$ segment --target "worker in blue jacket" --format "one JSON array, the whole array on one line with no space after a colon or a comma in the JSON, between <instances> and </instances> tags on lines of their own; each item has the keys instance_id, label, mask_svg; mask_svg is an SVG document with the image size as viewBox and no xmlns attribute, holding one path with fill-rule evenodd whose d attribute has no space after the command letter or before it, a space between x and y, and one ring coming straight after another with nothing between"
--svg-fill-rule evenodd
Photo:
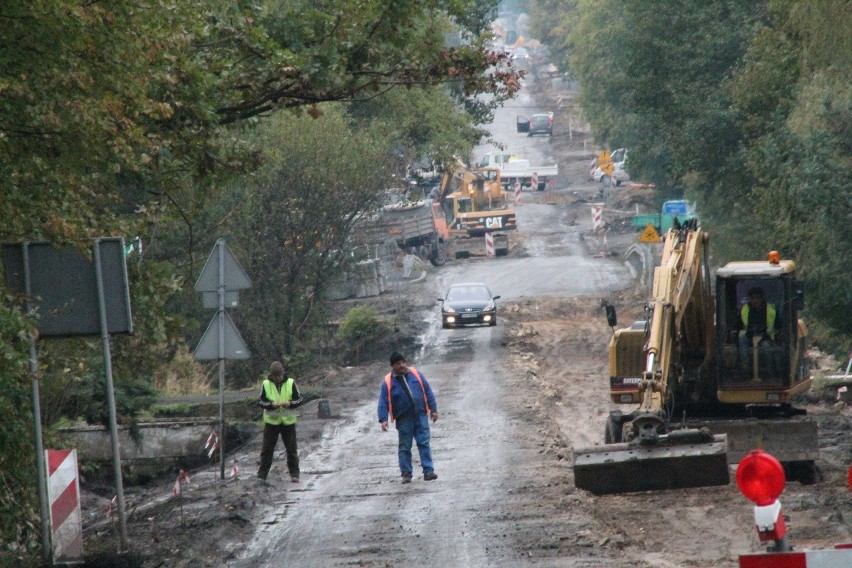
<instances>
[{"instance_id":1,"label":"worker in blue jacket","mask_svg":"<svg viewBox=\"0 0 852 568\"><path fill-rule=\"evenodd\" d=\"M404 356L395 351L390 358L391 372L386 375L380 389L378 404L378 418L383 431L387 431L389 427L388 420L395 421L398 434L398 459L403 483L410 483L412 479L412 442L416 441L423 473L423 479L429 481L437 479L431 456L429 418L434 422L438 419L437 404L429 383L417 369L406 365Z\"/></svg>"}]
</instances>

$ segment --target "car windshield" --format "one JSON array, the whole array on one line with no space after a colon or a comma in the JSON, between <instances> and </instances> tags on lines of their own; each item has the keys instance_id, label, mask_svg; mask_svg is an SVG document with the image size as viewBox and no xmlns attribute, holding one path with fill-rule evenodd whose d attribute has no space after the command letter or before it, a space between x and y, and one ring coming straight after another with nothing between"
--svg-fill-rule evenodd
<instances>
[{"instance_id":1,"label":"car windshield","mask_svg":"<svg viewBox=\"0 0 852 568\"><path fill-rule=\"evenodd\" d=\"M451 301L464 300L490 300L490 295L486 287L478 286L459 286L450 288L447 295L447 300Z\"/></svg>"}]
</instances>

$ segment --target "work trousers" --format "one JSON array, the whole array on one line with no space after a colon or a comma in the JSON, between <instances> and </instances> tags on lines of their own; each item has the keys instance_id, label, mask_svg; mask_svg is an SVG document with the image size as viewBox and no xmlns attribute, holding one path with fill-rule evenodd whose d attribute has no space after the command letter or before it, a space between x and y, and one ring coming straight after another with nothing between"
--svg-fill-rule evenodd
<instances>
[{"instance_id":1,"label":"work trousers","mask_svg":"<svg viewBox=\"0 0 852 568\"><path fill-rule=\"evenodd\" d=\"M748 334L744 334L738 337L738 345L739 361L741 365L750 367L752 363L752 352L753 350L752 339ZM773 374L771 355L771 350L772 344L771 340L763 339L758 345L758 350L759 364L761 368Z\"/></svg>"},{"instance_id":2,"label":"work trousers","mask_svg":"<svg viewBox=\"0 0 852 568\"><path fill-rule=\"evenodd\" d=\"M424 474L434 472L430 447L430 437L429 416L424 413L419 413L415 416L408 416L396 419L396 426L398 433L398 457L401 474L411 474L413 470L411 444L416 441L421 464Z\"/></svg>"},{"instance_id":3,"label":"work trousers","mask_svg":"<svg viewBox=\"0 0 852 568\"><path fill-rule=\"evenodd\" d=\"M272 425L265 423L264 425L262 450L260 456L260 464L258 472L258 477L265 480L272 464L274 451L277 444L278 437L280 436L284 444L286 451L288 471L291 477L299 478L300 473L296 434L296 425Z\"/></svg>"}]
</instances>

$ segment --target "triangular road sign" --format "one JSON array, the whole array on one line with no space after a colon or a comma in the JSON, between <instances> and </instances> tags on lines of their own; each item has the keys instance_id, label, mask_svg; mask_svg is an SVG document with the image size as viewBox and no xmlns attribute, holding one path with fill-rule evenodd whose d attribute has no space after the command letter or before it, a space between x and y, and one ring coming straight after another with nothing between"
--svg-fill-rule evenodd
<instances>
[{"instance_id":1,"label":"triangular road sign","mask_svg":"<svg viewBox=\"0 0 852 568\"><path fill-rule=\"evenodd\" d=\"M660 243L661 239L658 233L653 225L649 223L642 232L639 237L639 242L646 243Z\"/></svg>"},{"instance_id":2,"label":"triangular road sign","mask_svg":"<svg viewBox=\"0 0 852 568\"><path fill-rule=\"evenodd\" d=\"M235 290L251 288L251 282L248 276L226 244L223 239L218 239L202 271L195 284L195 289L200 292L208 292L219 291L219 273L220 257L219 250L222 249L222 258L221 262L224 267L224 290Z\"/></svg>"},{"instance_id":3,"label":"triangular road sign","mask_svg":"<svg viewBox=\"0 0 852 568\"><path fill-rule=\"evenodd\" d=\"M226 359L248 359L250 354L245 343L236 327L227 312L219 311L212 319L194 352L195 359L199 361ZM224 351L220 358L219 347L219 318L224 318Z\"/></svg>"}]
</instances>

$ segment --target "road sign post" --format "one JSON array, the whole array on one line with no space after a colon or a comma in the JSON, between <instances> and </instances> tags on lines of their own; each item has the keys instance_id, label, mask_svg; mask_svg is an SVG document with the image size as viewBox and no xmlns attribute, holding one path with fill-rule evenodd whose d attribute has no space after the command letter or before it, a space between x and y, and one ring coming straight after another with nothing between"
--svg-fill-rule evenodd
<instances>
[{"instance_id":1,"label":"road sign post","mask_svg":"<svg viewBox=\"0 0 852 568\"><path fill-rule=\"evenodd\" d=\"M75 249L59 247L47 242L4 243L1 248L7 287L24 294L27 313L39 312L37 337L30 338L30 370L33 380L32 392L42 536L45 560L49 561L52 554L47 486L47 474L42 437L36 340L98 335L102 338L107 401L109 409L109 426L113 450L113 462L120 521L120 551L128 548L123 488L111 363L110 334L133 332L124 239L119 237L94 238L91 257L85 256ZM57 279L56 274L62 274L63 278Z\"/></svg>"},{"instance_id":2,"label":"road sign post","mask_svg":"<svg viewBox=\"0 0 852 568\"><path fill-rule=\"evenodd\" d=\"M225 480L225 447L224 392L225 388L224 367L225 359L247 359L250 355L247 348L235 325L225 310L226 304L230 307L236 307L239 303L237 290L251 288L251 281L230 250L223 239L218 239L195 285L195 289L203 294L204 307L213 307L212 293L216 293L218 302L216 302L217 312L198 344L194 353L197 360L219 360L219 399L220 479Z\"/></svg>"}]
</instances>

